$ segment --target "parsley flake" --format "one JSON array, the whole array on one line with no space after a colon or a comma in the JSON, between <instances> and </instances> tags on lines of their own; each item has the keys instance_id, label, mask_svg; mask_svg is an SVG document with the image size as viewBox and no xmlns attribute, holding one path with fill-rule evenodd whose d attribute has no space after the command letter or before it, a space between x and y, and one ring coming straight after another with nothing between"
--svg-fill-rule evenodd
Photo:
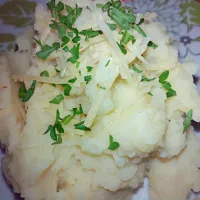
<instances>
[{"instance_id":1,"label":"parsley flake","mask_svg":"<svg viewBox=\"0 0 200 200\"><path fill-rule=\"evenodd\" d=\"M69 61L74 64L76 63L79 58L79 52L80 44L76 44L78 45L74 45L74 46L70 51L70 52L72 55L73 56L66 61Z\"/></svg>"},{"instance_id":2,"label":"parsley flake","mask_svg":"<svg viewBox=\"0 0 200 200\"><path fill-rule=\"evenodd\" d=\"M80 103L79 108L74 108L72 109L73 115L74 116L83 114L83 112L82 105Z\"/></svg>"},{"instance_id":3,"label":"parsley flake","mask_svg":"<svg viewBox=\"0 0 200 200\"><path fill-rule=\"evenodd\" d=\"M91 72L93 68L94 67L89 66L85 67L87 68L87 72Z\"/></svg>"},{"instance_id":4,"label":"parsley flake","mask_svg":"<svg viewBox=\"0 0 200 200\"><path fill-rule=\"evenodd\" d=\"M47 70L45 70L41 72L40 75L40 76L45 77L49 77L49 74Z\"/></svg>"},{"instance_id":5,"label":"parsley flake","mask_svg":"<svg viewBox=\"0 0 200 200\"><path fill-rule=\"evenodd\" d=\"M124 45L117 43L122 53L125 55L127 54L127 51Z\"/></svg>"},{"instance_id":6,"label":"parsley flake","mask_svg":"<svg viewBox=\"0 0 200 200\"><path fill-rule=\"evenodd\" d=\"M142 36L147 37L146 33L145 33L141 27L135 24L134 23L133 27L136 31L142 35Z\"/></svg>"},{"instance_id":7,"label":"parsley flake","mask_svg":"<svg viewBox=\"0 0 200 200\"><path fill-rule=\"evenodd\" d=\"M110 150L114 150L118 149L120 145L119 144L118 142L115 142L112 135L110 135L109 138L110 144L108 148Z\"/></svg>"},{"instance_id":8,"label":"parsley flake","mask_svg":"<svg viewBox=\"0 0 200 200\"><path fill-rule=\"evenodd\" d=\"M110 63L111 60L109 59L106 64L105 67L107 67Z\"/></svg>"},{"instance_id":9,"label":"parsley flake","mask_svg":"<svg viewBox=\"0 0 200 200\"><path fill-rule=\"evenodd\" d=\"M142 73L144 71L139 69L134 65L132 67L132 70L136 72L137 73Z\"/></svg>"},{"instance_id":10,"label":"parsley flake","mask_svg":"<svg viewBox=\"0 0 200 200\"><path fill-rule=\"evenodd\" d=\"M150 92L146 93L150 96L152 96L154 95Z\"/></svg>"},{"instance_id":11,"label":"parsley flake","mask_svg":"<svg viewBox=\"0 0 200 200\"><path fill-rule=\"evenodd\" d=\"M141 82L150 82L156 79L157 78L148 78L143 75L141 79Z\"/></svg>"},{"instance_id":12,"label":"parsley flake","mask_svg":"<svg viewBox=\"0 0 200 200\"><path fill-rule=\"evenodd\" d=\"M167 79L169 76L169 70L167 70L163 72L159 77L159 82L162 84L164 84Z\"/></svg>"},{"instance_id":13,"label":"parsley flake","mask_svg":"<svg viewBox=\"0 0 200 200\"><path fill-rule=\"evenodd\" d=\"M64 98L65 97L61 94L59 95L58 95L53 99L50 101L49 102L49 103L54 104L60 104L61 102Z\"/></svg>"},{"instance_id":14,"label":"parsley flake","mask_svg":"<svg viewBox=\"0 0 200 200\"><path fill-rule=\"evenodd\" d=\"M148 43L148 46L153 48L154 49L155 49L159 46L157 45L151 41Z\"/></svg>"},{"instance_id":15,"label":"parsley flake","mask_svg":"<svg viewBox=\"0 0 200 200\"><path fill-rule=\"evenodd\" d=\"M41 59L46 60L49 55L54 51L59 49L60 47L60 43L56 42L51 46L47 45L41 47L41 51L37 52L36 55L41 58Z\"/></svg>"},{"instance_id":16,"label":"parsley flake","mask_svg":"<svg viewBox=\"0 0 200 200\"><path fill-rule=\"evenodd\" d=\"M116 30L117 29L117 25L116 24L112 24L108 23L107 24L112 31Z\"/></svg>"},{"instance_id":17,"label":"parsley flake","mask_svg":"<svg viewBox=\"0 0 200 200\"><path fill-rule=\"evenodd\" d=\"M90 29L83 30L79 33L87 38L85 38L86 41L91 38L93 38L97 36L102 34L102 31L98 30L93 30L92 28Z\"/></svg>"},{"instance_id":18,"label":"parsley flake","mask_svg":"<svg viewBox=\"0 0 200 200\"><path fill-rule=\"evenodd\" d=\"M73 116L69 115L65 116L64 118L61 122L61 124L66 125L73 119Z\"/></svg>"},{"instance_id":19,"label":"parsley flake","mask_svg":"<svg viewBox=\"0 0 200 200\"><path fill-rule=\"evenodd\" d=\"M25 87L25 86L24 82L20 87L18 91L18 96L19 98L23 98L25 95L27 91Z\"/></svg>"},{"instance_id":20,"label":"parsley flake","mask_svg":"<svg viewBox=\"0 0 200 200\"><path fill-rule=\"evenodd\" d=\"M33 39L41 48L42 46L42 45L41 41L34 38Z\"/></svg>"},{"instance_id":21,"label":"parsley flake","mask_svg":"<svg viewBox=\"0 0 200 200\"><path fill-rule=\"evenodd\" d=\"M183 132L186 132L189 127L190 127L192 119L193 114L193 110L192 109L187 112L186 117L183 123L184 128Z\"/></svg>"},{"instance_id":22,"label":"parsley flake","mask_svg":"<svg viewBox=\"0 0 200 200\"><path fill-rule=\"evenodd\" d=\"M91 131L91 129L90 128L85 126L84 123L84 121L81 122L76 124L74 124L75 129L86 131Z\"/></svg>"},{"instance_id":23,"label":"parsley flake","mask_svg":"<svg viewBox=\"0 0 200 200\"><path fill-rule=\"evenodd\" d=\"M33 94L35 90L36 82L36 80L34 80L31 85L29 89L27 91L24 84L22 84L22 85L19 89L18 94L19 98L22 98L22 102L26 102L29 101Z\"/></svg>"},{"instance_id":24,"label":"parsley flake","mask_svg":"<svg viewBox=\"0 0 200 200\"><path fill-rule=\"evenodd\" d=\"M92 76L90 75L86 75L88 76L84 76L84 79L87 85L92 79Z\"/></svg>"},{"instance_id":25,"label":"parsley flake","mask_svg":"<svg viewBox=\"0 0 200 200\"><path fill-rule=\"evenodd\" d=\"M69 80L68 82L71 83L75 83L77 80L76 76L75 78Z\"/></svg>"},{"instance_id":26,"label":"parsley flake","mask_svg":"<svg viewBox=\"0 0 200 200\"><path fill-rule=\"evenodd\" d=\"M123 34L122 38L120 42L120 44L124 45L128 44L129 41L135 42L136 40L134 36L130 34L128 30L125 30Z\"/></svg>"},{"instance_id":27,"label":"parsley flake","mask_svg":"<svg viewBox=\"0 0 200 200\"><path fill-rule=\"evenodd\" d=\"M72 88L69 84L65 84L64 87L64 95L66 96L70 96L70 92L72 89Z\"/></svg>"}]
</instances>

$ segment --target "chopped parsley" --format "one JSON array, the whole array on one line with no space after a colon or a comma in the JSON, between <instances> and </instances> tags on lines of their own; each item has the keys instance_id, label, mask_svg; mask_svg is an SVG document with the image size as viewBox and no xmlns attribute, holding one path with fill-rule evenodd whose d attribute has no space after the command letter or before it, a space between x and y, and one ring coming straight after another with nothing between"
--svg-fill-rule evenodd
<instances>
[{"instance_id":1,"label":"chopped parsley","mask_svg":"<svg viewBox=\"0 0 200 200\"><path fill-rule=\"evenodd\" d=\"M172 88L172 87L170 83L166 81L169 76L169 70L167 70L163 72L159 77L159 81L162 85L165 90L167 90L166 96L168 97L166 98L169 98L177 95L175 90L173 89Z\"/></svg>"},{"instance_id":2,"label":"chopped parsley","mask_svg":"<svg viewBox=\"0 0 200 200\"><path fill-rule=\"evenodd\" d=\"M135 37L130 34L128 30L125 30L123 34L122 38L120 42L120 44L124 45L128 44L129 41L131 41L135 42L136 41Z\"/></svg>"},{"instance_id":3,"label":"chopped parsley","mask_svg":"<svg viewBox=\"0 0 200 200\"><path fill-rule=\"evenodd\" d=\"M120 145L119 144L118 142L115 142L112 135L111 136L110 134L109 139L110 144L108 148L110 150L114 150L118 149Z\"/></svg>"},{"instance_id":4,"label":"chopped parsley","mask_svg":"<svg viewBox=\"0 0 200 200\"><path fill-rule=\"evenodd\" d=\"M146 93L150 96L152 96L154 95L150 92Z\"/></svg>"},{"instance_id":5,"label":"chopped parsley","mask_svg":"<svg viewBox=\"0 0 200 200\"><path fill-rule=\"evenodd\" d=\"M123 29L128 30L130 29L130 25L134 23L135 23L136 17L132 14L127 13L123 11L116 7L110 7L108 11L108 13L112 20L113 20Z\"/></svg>"},{"instance_id":6,"label":"chopped parsley","mask_svg":"<svg viewBox=\"0 0 200 200\"><path fill-rule=\"evenodd\" d=\"M64 95L66 96L70 96L70 92L72 89L72 87L68 84L63 85L64 87Z\"/></svg>"},{"instance_id":7,"label":"chopped parsley","mask_svg":"<svg viewBox=\"0 0 200 200\"><path fill-rule=\"evenodd\" d=\"M85 126L84 123L84 121L81 122L76 124L74 124L75 129L86 131L91 131L91 129L90 128Z\"/></svg>"},{"instance_id":8,"label":"chopped parsley","mask_svg":"<svg viewBox=\"0 0 200 200\"><path fill-rule=\"evenodd\" d=\"M156 79L157 78L147 78L147 77L143 75L141 79L141 82L150 82Z\"/></svg>"},{"instance_id":9,"label":"chopped parsley","mask_svg":"<svg viewBox=\"0 0 200 200\"><path fill-rule=\"evenodd\" d=\"M186 115L186 117L183 123L184 130L182 131L185 132L186 132L189 127L190 127L192 119L193 114L193 110L192 109L188 111Z\"/></svg>"},{"instance_id":10,"label":"chopped parsley","mask_svg":"<svg viewBox=\"0 0 200 200\"><path fill-rule=\"evenodd\" d=\"M45 77L49 77L49 74L47 70L45 70L41 72L40 75L40 76Z\"/></svg>"},{"instance_id":11,"label":"chopped parsley","mask_svg":"<svg viewBox=\"0 0 200 200\"><path fill-rule=\"evenodd\" d=\"M133 25L133 29L134 29L144 37L147 37L146 33L145 33L141 27L135 24Z\"/></svg>"},{"instance_id":12,"label":"chopped parsley","mask_svg":"<svg viewBox=\"0 0 200 200\"><path fill-rule=\"evenodd\" d=\"M41 41L34 38L33 39L41 48L42 46L42 45Z\"/></svg>"},{"instance_id":13,"label":"chopped parsley","mask_svg":"<svg viewBox=\"0 0 200 200\"><path fill-rule=\"evenodd\" d=\"M109 59L106 64L105 67L107 67L110 63L111 60Z\"/></svg>"},{"instance_id":14,"label":"chopped parsley","mask_svg":"<svg viewBox=\"0 0 200 200\"><path fill-rule=\"evenodd\" d=\"M55 1L56 0L51 0L47 3L47 7L49 8L50 11L51 9L52 15L55 19L56 18L59 12L63 10L64 8L64 4L61 2L59 2L56 6Z\"/></svg>"},{"instance_id":15,"label":"chopped parsley","mask_svg":"<svg viewBox=\"0 0 200 200\"><path fill-rule=\"evenodd\" d=\"M41 58L41 59L46 60L49 55L54 51L59 49L60 47L60 43L56 42L55 42L51 45L53 46L46 45L41 47L41 51L37 52L36 55Z\"/></svg>"},{"instance_id":16,"label":"chopped parsley","mask_svg":"<svg viewBox=\"0 0 200 200\"><path fill-rule=\"evenodd\" d=\"M93 68L94 67L89 66L85 67L87 68L87 72L91 72Z\"/></svg>"},{"instance_id":17,"label":"chopped parsley","mask_svg":"<svg viewBox=\"0 0 200 200\"><path fill-rule=\"evenodd\" d=\"M155 49L159 46L157 45L151 41L148 43L148 46L153 48L154 49Z\"/></svg>"},{"instance_id":18,"label":"chopped parsley","mask_svg":"<svg viewBox=\"0 0 200 200\"><path fill-rule=\"evenodd\" d=\"M142 73L144 71L139 69L134 65L132 67L132 70L136 72L137 73Z\"/></svg>"},{"instance_id":19,"label":"chopped parsley","mask_svg":"<svg viewBox=\"0 0 200 200\"><path fill-rule=\"evenodd\" d=\"M53 99L50 101L49 102L49 103L54 104L60 104L62 100L63 101L64 100L64 96L61 94L59 95L58 95Z\"/></svg>"},{"instance_id":20,"label":"chopped parsley","mask_svg":"<svg viewBox=\"0 0 200 200\"><path fill-rule=\"evenodd\" d=\"M87 85L92 79L92 76L90 75L86 75L88 76L84 76L84 79Z\"/></svg>"},{"instance_id":21,"label":"chopped parsley","mask_svg":"<svg viewBox=\"0 0 200 200\"><path fill-rule=\"evenodd\" d=\"M91 38L93 38L97 36L102 34L102 31L98 30L93 30L92 28L90 29L83 30L79 33L87 38L85 38L86 41Z\"/></svg>"},{"instance_id":22,"label":"chopped parsley","mask_svg":"<svg viewBox=\"0 0 200 200\"><path fill-rule=\"evenodd\" d=\"M122 53L125 55L127 54L127 51L124 45L117 43Z\"/></svg>"},{"instance_id":23,"label":"chopped parsley","mask_svg":"<svg viewBox=\"0 0 200 200\"><path fill-rule=\"evenodd\" d=\"M117 25L116 24L112 24L108 23L107 24L112 31L116 30L117 29Z\"/></svg>"},{"instance_id":24,"label":"chopped parsley","mask_svg":"<svg viewBox=\"0 0 200 200\"><path fill-rule=\"evenodd\" d=\"M60 73L60 70L56 68L55 67L55 71L58 73Z\"/></svg>"},{"instance_id":25,"label":"chopped parsley","mask_svg":"<svg viewBox=\"0 0 200 200\"><path fill-rule=\"evenodd\" d=\"M66 125L73 119L73 116L69 115L65 116L64 118L61 122L61 124Z\"/></svg>"},{"instance_id":26,"label":"chopped parsley","mask_svg":"<svg viewBox=\"0 0 200 200\"><path fill-rule=\"evenodd\" d=\"M79 52L80 44L76 44L78 45L74 45L74 46L70 51L70 53L72 54L72 58L71 56L67 61L71 61L70 62L75 64L79 58Z\"/></svg>"},{"instance_id":27,"label":"chopped parsley","mask_svg":"<svg viewBox=\"0 0 200 200\"><path fill-rule=\"evenodd\" d=\"M81 37L79 36L75 36L72 40L73 43L76 43L80 41L81 39Z\"/></svg>"},{"instance_id":28,"label":"chopped parsley","mask_svg":"<svg viewBox=\"0 0 200 200\"><path fill-rule=\"evenodd\" d=\"M77 80L76 76L75 78L69 80L68 82L71 83L75 83Z\"/></svg>"},{"instance_id":29,"label":"chopped parsley","mask_svg":"<svg viewBox=\"0 0 200 200\"><path fill-rule=\"evenodd\" d=\"M159 77L159 81L161 84L165 84L167 79L169 75L169 70L167 70L163 72Z\"/></svg>"},{"instance_id":30,"label":"chopped parsley","mask_svg":"<svg viewBox=\"0 0 200 200\"><path fill-rule=\"evenodd\" d=\"M72 109L73 115L74 116L83 114L83 112L82 105L80 103L79 108L74 108Z\"/></svg>"},{"instance_id":31,"label":"chopped parsley","mask_svg":"<svg viewBox=\"0 0 200 200\"><path fill-rule=\"evenodd\" d=\"M62 37L62 42L63 42L61 46L63 47L64 46L70 41L69 37L65 36Z\"/></svg>"},{"instance_id":32,"label":"chopped parsley","mask_svg":"<svg viewBox=\"0 0 200 200\"><path fill-rule=\"evenodd\" d=\"M26 102L29 101L33 94L35 90L36 82L36 80L34 80L31 85L29 89L27 90L26 90L24 82L20 87L18 93L19 98L23 99L22 100L22 102Z\"/></svg>"},{"instance_id":33,"label":"chopped parsley","mask_svg":"<svg viewBox=\"0 0 200 200\"><path fill-rule=\"evenodd\" d=\"M61 144L62 142L62 138L61 133L64 133L64 130L60 121L58 120L61 120L60 115L60 113L58 109L57 108L56 115L56 120L54 124L55 125L49 125L47 129L44 134L48 134L46 133L50 132L50 136L53 141L54 141L56 142L52 143L52 145Z\"/></svg>"},{"instance_id":34,"label":"chopped parsley","mask_svg":"<svg viewBox=\"0 0 200 200\"><path fill-rule=\"evenodd\" d=\"M19 98L23 98L25 95L27 91L25 87L25 86L24 82L20 87L18 91L18 96Z\"/></svg>"}]
</instances>

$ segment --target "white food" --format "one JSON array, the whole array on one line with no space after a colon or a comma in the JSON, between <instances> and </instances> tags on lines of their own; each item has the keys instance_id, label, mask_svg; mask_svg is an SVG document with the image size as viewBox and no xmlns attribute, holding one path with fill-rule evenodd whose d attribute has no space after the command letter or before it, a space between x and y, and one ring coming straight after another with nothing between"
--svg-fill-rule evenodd
<instances>
[{"instance_id":1,"label":"white food","mask_svg":"<svg viewBox=\"0 0 200 200\"><path fill-rule=\"evenodd\" d=\"M132 189L142 184L145 176L150 176L150 200L181 200L186 199L191 190L200 191L199 156L200 144L192 129L183 133L184 114L193 109L193 120L200 122L200 99L193 81L192 76L195 72L195 67L193 63L179 64L177 49L170 45L169 39L163 26L156 22L145 23L141 26L148 36L147 39L133 29L132 33L136 39L135 43L128 43L127 47L128 51L126 55L122 54L115 42L120 41L121 37L119 30L111 31L105 23L110 22L110 18L92 3L87 1L77 0L78 5L84 7L82 14L76 21L75 26L80 30L91 28L102 30L103 34L86 41L82 38L80 49L79 68L66 61L69 55L60 50L55 51L44 61L35 56L35 52L40 50L39 44L34 48L31 55L30 51L20 53L12 52L5 56L0 58L0 115L1 119L0 128L0 142L6 146L8 154L3 160L3 171L17 193L27 200L68 200L132 199ZM49 125L55 122L56 110L59 109L61 117L71 114L72 108L77 108L81 104L87 116L77 115L64 129L63 140L62 144L52 146L52 140L49 134L43 135ZM61 41L56 31L49 28L52 18L50 13L43 5L38 5L36 9L36 20L34 26L43 45ZM17 93L18 84L14 81L24 82L28 89L33 80L37 81L34 94L26 104L20 102ZM63 93L63 87L53 87L52 84L63 84L76 77L77 81L71 85L72 89L69 97L65 97L59 105L49 103L55 96ZM178 95L167 99L165 90L159 82L159 75L166 70L170 70L168 80ZM29 49L31 33L27 32L24 37L18 39L21 48ZM91 128L91 132L74 129L74 124L85 120L85 125ZM109 134L121 145L114 151L109 150ZM130 67L133 63L144 71L141 74L134 72ZM156 79L150 82L141 82L142 75ZM149 41L155 42L159 48L154 49L147 46ZM92 80L86 85L83 78L87 75L92 75ZM49 73L49 77L40 77L40 73L46 69ZM60 66L61 74L55 73L55 65ZM74 7L75 1L62 1ZM93 66L93 71L87 72L86 66ZM150 91L154 96L147 95ZM91 10L85 8L90 5ZM109 59L109 65L105 67Z\"/></svg>"}]
</instances>

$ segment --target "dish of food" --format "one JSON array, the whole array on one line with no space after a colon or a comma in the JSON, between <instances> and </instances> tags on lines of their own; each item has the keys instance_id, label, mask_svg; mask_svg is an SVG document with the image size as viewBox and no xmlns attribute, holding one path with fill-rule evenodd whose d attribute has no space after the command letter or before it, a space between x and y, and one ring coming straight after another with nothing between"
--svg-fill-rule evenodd
<instances>
[{"instance_id":1,"label":"dish of food","mask_svg":"<svg viewBox=\"0 0 200 200\"><path fill-rule=\"evenodd\" d=\"M1 111L0 140L6 151L6 155L2 160L2 170L7 180L12 186L15 193L19 193L22 198L29 200L61 200L120 199L132 199L134 189L138 188L144 181L145 176L149 178L149 200L180 200L187 199L191 190L196 192L200 191L200 179L199 164L200 143L191 126L191 121L200 122L200 99L192 76L196 71L196 65L190 61L179 63L177 50L169 38L163 25L157 22L155 13L133 14L131 10L123 6L120 1L98 1L92 2L88 0L58 1L51 0L47 4L47 8L39 4L36 8L34 28L28 27L23 35L17 36L15 49L0 58L0 67L1 97L0 101Z\"/></svg>"}]
</instances>

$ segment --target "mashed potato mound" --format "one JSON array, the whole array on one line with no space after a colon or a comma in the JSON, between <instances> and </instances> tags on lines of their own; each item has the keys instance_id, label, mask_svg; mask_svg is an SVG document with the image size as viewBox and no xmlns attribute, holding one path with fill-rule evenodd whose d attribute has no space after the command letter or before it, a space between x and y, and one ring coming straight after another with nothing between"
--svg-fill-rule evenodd
<instances>
[{"instance_id":1,"label":"mashed potato mound","mask_svg":"<svg viewBox=\"0 0 200 200\"><path fill-rule=\"evenodd\" d=\"M149 177L150 185L150 200L181 200L186 199L192 188L195 192L200 190L199 158L200 144L192 129L184 130L185 115L192 109L192 120L200 122L200 99L193 81L192 75L197 71L194 63L187 62L183 64L179 63L177 49L172 45L164 27L149 16L145 18L143 23L137 24L127 32L117 24L116 28L109 27L117 22L94 3L86 0L68 1L61 1L76 9L83 8L79 17L74 21L73 28L60 29L57 16L66 16L73 12L68 6L59 11L57 0L52 12L42 5L38 5L36 9L34 29L36 42L31 41L33 34L32 28L28 28L24 35L17 37L18 51L12 51L0 58L0 115L1 119L0 130L0 140L6 149L7 154L2 161L4 174L13 187L14 191L27 200L93 200L132 199L133 189L137 188L143 183L145 175ZM24 103L18 96L18 89L23 82L27 91L35 79L36 85L30 99ZM55 42L60 43L60 47L55 49L44 59L44 50L54 47ZM92 37L81 34L81 31L94 31L96 35ZM59 95L63 98L58 104L49 102ZM51 130L44 133L50 125L56 129L56 136ZM74 109L78 110L81 106L82 112L72 115ZM122 36L130 37L124 46ZM160 76L164 73L168 73L163 83ZM80 36L72 42L70 32L76 36ZM69 49L62 50L67 44ZM60 121L61 128L56 125ZM70 61L71 56L76 61ZM136 15L136 23L139 20ZM168 83L168 87L163 86Z\"/></svg>"}]
</instances>

